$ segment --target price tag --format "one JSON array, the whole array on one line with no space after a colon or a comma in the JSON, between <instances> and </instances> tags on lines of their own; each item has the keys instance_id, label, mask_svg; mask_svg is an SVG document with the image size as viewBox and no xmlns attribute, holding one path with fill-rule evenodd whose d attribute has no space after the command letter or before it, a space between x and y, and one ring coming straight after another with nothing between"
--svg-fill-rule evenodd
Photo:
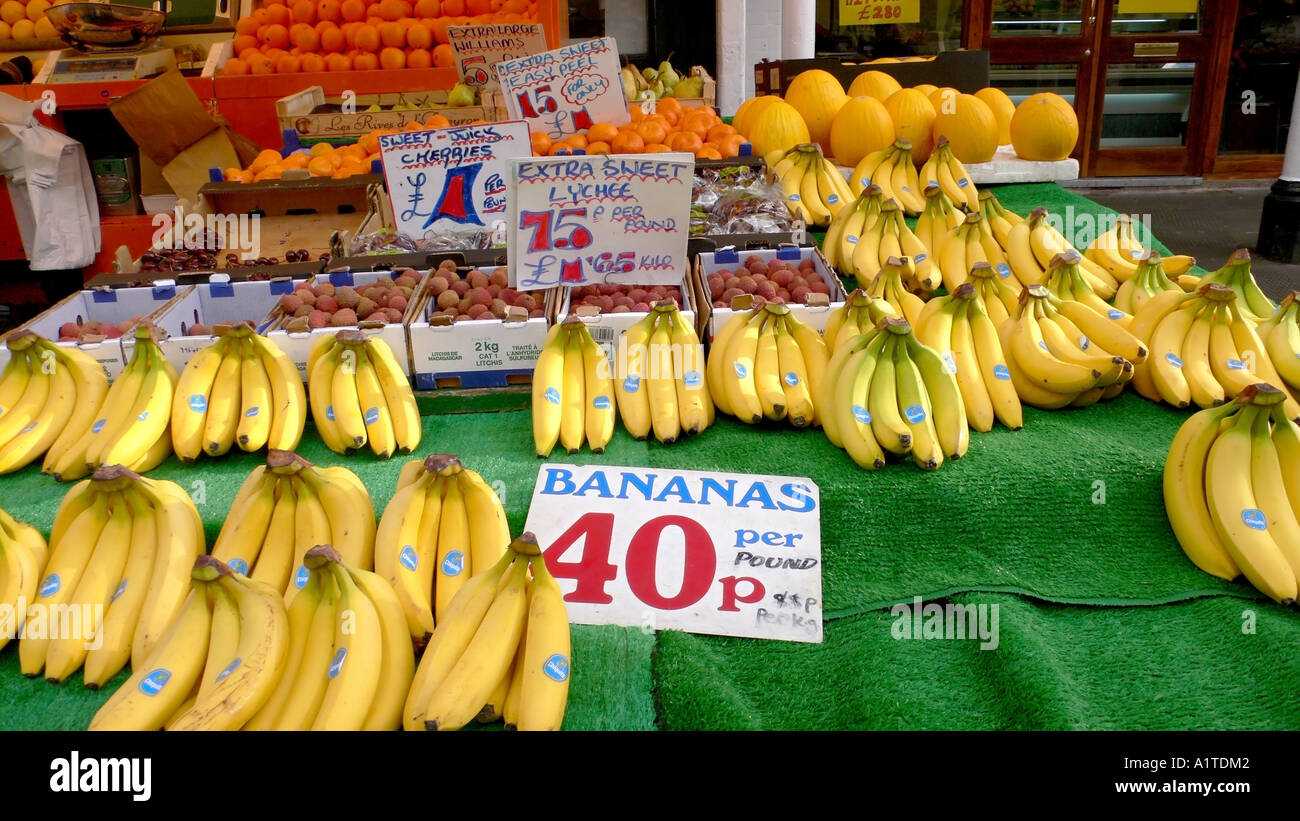
<instances>
[{"instance_id":1,"label":"price tag","mask_svg":"<svg viewBox=\"0 0 1300 821\"><path fill-rule=\"evenodd\" d=\"M531 155L531 146L527 125L519 121L386 134L380 137L381 156L396 228L411 237L419 237L442 222L485 226L507 214L509 164L512 159Z\"/></svg>"},{"instance_id":2,"label":"price tag","mask_svg":"<svg viewBox=\"0 0 1300 821\"><path fill-rule=\"evenodd\" d=\"M514 60L544 51L546 47L545 33L541 23L516 23L460 26L447 26L448 38L460 77L466 85L489 91L499 90L500 86L496 74L497 63Z\"/></svg>"},{"instance_id":3,"label":"price tag","mask_svg":"<svg viewBox=\"0 0 1300 821\"><path fill-rule=\"evenodd\" d=\"M570 44L558 49L498 63L496 70L511 118L527 120L531 131L543 131L556 140L584 130L602 120L620 126L631 121L623 88L617 47L613 38L607 37Z\"/></svg>"},{"instance_id":4,"label":"price tag","mask_svg":"<svg viewBox=\"0 0 1300 821\"><path fill-rule=\"evenodd\" d=\"M843 26L886 25L918 23L920 19L920 0L839 0L839 23Z\"/></svg>"},{"instance_id":5,"label":"price tag","mask_svg":"<svg viewBox=\"0 0 1300 821\"><path fill-rule=\"evenodd\" d=\"M1114 14L1197 14L1199 10L1199 0L1119 0Z\"/></svg>"},{"instance_id":6,"label":"price tag","mask_svg":"<svg viewBox=\"0 0 1300 821\"><path fill-rule=\"evenodd\" d=\"M512 286L527 290L592 283L679 284L687 267L686 253L694 166L694 156L680 152L635 155L580 155L522 159L511 162L508 212L511 220L509 265Z\"/></svg>"},{"instance_id":7,"label":"price tag","mask_svg":"<svg viewBox=\"0 0 1300 821\"><path fill-rule=\"evenodd\" d=\"M550 571L560 581L571 622L582 624L606 624L813 643L822 642L819 488L807 478L604 466L549 464L540 468L525 528L537 535Z\"/></svg>"}]
</instances>

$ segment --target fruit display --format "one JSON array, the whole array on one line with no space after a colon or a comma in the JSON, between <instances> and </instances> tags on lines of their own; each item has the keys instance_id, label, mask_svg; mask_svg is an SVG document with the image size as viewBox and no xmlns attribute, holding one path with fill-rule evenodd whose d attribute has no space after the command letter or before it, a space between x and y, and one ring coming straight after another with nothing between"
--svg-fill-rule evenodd
<instances>
[{"instance_id":1,"label":"fruit display","mask_svg":"<svg viewBox=\"0 0 1300 821\"><path fill-rule=\"evenodd\" d=\"M423 652L403 708L403 727L408 730L456 730L474 721L487 723L503 719L507 727L523 731L560 730L567 705L571 668L571 631L561 589L546 566L534 535L525 533L513 541L497 563L468 581L458 592Z\"/></svg>"},{"instance_id":2,"label":"fruit display","mask_svg":"<svg viewBox=\"0 0 1300 821\"><path fill-rule=\"evenodd\" d=\"M842 275L855 277L861 286L876 278L890 259L899 259L905 268L908 286L920 291L932 291L938 283L933 259L926 246L904 221L902 209L894 199L883 200L883 190L870 184L848 208L844 209L828 229L823 245L827 259Z\"/></svg>"},{"instance_id":3,"label":"fruit display","mask_svg":"<svg viewBox=\"0 0 1300 821\"><path fill-rule=\"evenodd\" d=\"M139 473L148 472L163 462L173 452L170 423L175 387L180 376L158 347L155 328L141 323L135 328L133 353L124 370L108 388L100 408L93 414L84 414L84 408L76 408L66 427L69 437L76 436L55 458L47 457L43 472L50 473L59 481L74 481L102 466L123 465Z\"/></svg>"},{"instance_id":4,"label":"fruit display","mask_svg":"<svg viewBox=\"0 0 1300 821\"><path fill-rule=\"evenodd\" d=\"M745 295L753 295L757 300L774 301L797 304L806 304L812 294L821 294L829 299L832 295L831 287L817 271L812 255L798 261L777 259L767 260L755 253L744 258L741 265L734 268L721 267L706 275L706 281L713 307L724 308L730 306L733 299Z\"/></svg>"},{"instance_id":5,"label":"fruit display","mask_svg":"<svg viewBox=\"0 0 1300 821\"><path fill-rule=\"evenodd\" d=\"M419 444L422 432L419 412L409 379L386 342L360 331L344 331L333 334L321 334L313 341L308 360L308 396L316 429L327 446L336 453L346 454L367 446L381 459L410 452Z\"/></svg>"},{"instance_id":6,"label":"fruit display","mask_svg":"<svg viewBox=\"0 0 1300 821\"><path fill-rule=\"evenodd\" d=\"M44 456L45 473L61 462L67 453L75 448L94 419L108 392L108 381L100 365L89 355L75 348L56 345L28 330L11 335L6 340L11 357L0 375L0 475L16 471Z\"/></svg>"},{"instance_id":7,"label":"fruit display","mask_svg":"<svg viewBox=\"0 0 1300 821\"><path fill-rule=\"evenodd\" d=\"M210 233L203 242L183 243L178 248L154 248L142 253L139 260L141 270L148 272L173 272L215 270L218 264L218 254L221 248L220 241ZM229 267L232 257L239 259L234 254L227 254L225 259Z\"/></svg>"},{"instance_id":8,"label":"fruit display","mask_svg":"<svg viewBox=\"0 0 1300 821\"><path fill-rule=\"evenodd\" d=\"M216 342L194 354L177 380L171 412L172 451L183 462L192 463L201 455L222 456L236 446L249 453L267 447L274 450L295 450L301 438L307 417L306 396L299 372L287 353L253 330L251 323L220 329Z\"/></svg>"},{"instance_id":9,"label":"fruit display","mask_svg":"<svg viewBox=\"0 0 1300 821\"><path fill-rule=\"evenodd\" d=\"M603 348L596 343L586 325L578 316L572 314L563 321L554 324L548 333L534 369L532 385L532 418L534 443L538 457L547 458L557 443L569 453L577 453L585 442L594 453L602 453L612 437L617 413L613 372Z\"/></svg>"},{"instance_id":10,"label":"fruit display","mask_svg":"<svg viewBox=\"0 0 1300 821\"><path fill-rule=\"evenodd\" d=\"M686 99L701 98L703 94L704 76L701 69L694 70L687 76L682 76L671 64L672 53L655 67L649 66L643 69L639 69L628 61L621 70L621 78L625 97L628 102L641 102L666 98Z\"/></svg>"},{"instance_id":11,"label":"fruit display","mask_svg":"<svg viewBox=\"0 0 1300 821\"><path fill-rule=\"evenodd\" d=\"M327 327L353 327L364 321L391 324L403 322L407 308L423 279L421 272L408 268L392 272L392 276L381 276L370 282L336 286L326 279L297 282L292 293L281 296L272 312L273 321L281 324L286 331L298 332Z\"/></svg>"},{"instance_id":12,"label":"fruit display","mask_svg":"<svg viewBox=\"0 0 1300 821\"><path fill-rule=\"evenodd\" d=\"M596 308L601 314L636 312L648 312L654 304L668 299L680 307L684 302L679 286L657 285L635 286L606 283L599 285L575 286L569 290L569 310L572 314L579 306L588 306Z\"/></svg>"},{"instance_id":13,"label":"fruit display","mask_svg":"<svg viewBox=\"0 0 1300 821\"><path fill-rule=\"evenodd\" d=\"M1068 252L1080 258L1078 262L1079 268L1101 300L1112 300L1117 293L1119 282L1110 272L1078 251L1049 221L1046 209L1036 207L1024 220L1012 226L1004 246L1007 261L1012 272L1022 285L1038 284L1042 281L1053 258L1059 254Z\"/></svg>"},{"instance_id":14,"label":"fruit display","mask_svg":"<svg viewBox=\"0 0 1300 821\"><path fill-rule=\"evenodd\" d=\"M1084 253L1086 257L1104 268L1120 283L1124 283L1136 275L1139 265L1148 252L1140 243L1134 234L1131 219L1125 215L1119 215L1108 229L1100 234L1089 244ZM1170 255L1162 258L1162 267L1167 276L1179 276L1185 274L1196 262L1194 258L1184 255Z\"/></svg>"},{"instance_id":15,"label":"fruit display","mask_svg":"<svg viewBox=\"0 0 1300 821\"><path fill-rule=\"evenodd\" d=\"M84 666L85 685L95 690L110 681L131 659L133 670L142 674L148 658L162 644L169 625L182 607L190 588L190 570L196 558L204 553L204 536L199 513L187 492L174 482L146 479L121 466L103 467L68 491L57 510L49 538L49 551L39 588L30 603L48 614L52 608L75 608L85 615L78 635L70 635L41 619L29 620L17 650L22 674L60 682Z\"/></svg>"},{"instance_id":16,"label":"fruit display","mask_svg":"<svg viewBox=\"0 0 1300 821\"><path fill-rule=\"evenodd\" d=\"M845 450L857 465L870 470L885 466L887 453L911 457L917 466L928 471L939 468L946 459L961 459L969 447L968 421L956 378L939 353L920 342L905 319L888 317L867 332L840 343L827 364L818 398L823 429L832 445Z\"/></svg>"},{"instance_id":17,"label":"fruit display","mask_svg":"<svg viewBox=\"0 0 1300 821\"><path fill-rule=\"evenodd\" d=\"M532 151L535 156L559 156L577 153L594 154L635 154L671 151L690 153L699 159L714 160L738 157L743 146L751 142L734 124L724 123L715 109L709 106L691 107L681 105L676 98L667 97L654 104L652 112L649 104L634 104L629 107L630 122L619 125L605 121L594 123L586 130L555 140L542 131L531 132Z\"/></svg>"},{"instance_id":18,"label":"fruit display","mask_svg":"<svg viewBox=\"0 0 1300 821\"><path fill-rule=\"evenodd\" d=\"M366 570L373 568L376 530L374 509L367 488L355 474L343 466L320 467L289 451L271 450L265 463L250 472L231 503L229 513L213 546L211 555L255 581L267 583L289 598L300 592L306 583L308 574L303 557L315 546L330 543L349 565Z\"/></svg>"},{"instance_id":19,"label":"fruit display","mask_svg":"<svg viewBox=\"0 0 1300 821\"><path fill-rule=\"evenodd\" d=\"M853 168L867 155L886 148L895 141L895 133L893 121L883 102L884 97L868 96L858 96L850 89L850 98L835 116L829 134L829 152L838 164ZM865 72L859 77L876 74L898 84L882 72Z\"/></svg>"},{"instance_id":20,"label":"fruit display","mask_svg":"<svg viewBox=\"0 0 1300 821\"><path fill-rule=\"evenodd\" d=\"M1194 288L1200 285L1213 283L1225 285L1233 291L1237 298L1237 309L1247 321L1256 326L1273 314L1276 306L1261 290L1253 275L1249 251L1241 247L1233 253L1225 264L1195 281ZM1184 278L1179 278L1180 285L1184 282Z\"/></svg>"},{"instance_id":21,"label":"fruit display","mask_svg":"<svg viewBox=\"0 0 1300 821\"><path fill-rule=\"evenodd\" d=\"M385 509L375 535L374 571L392 586L401 609L404 628L416 645L422 647L445 617L457 593L476 575L494 567L510 542L509 530L500 498L479 473L465 467L455 455L437 454L405 464L396 491Z\"/></svg>"},{"instance_id":22,"label":"fruit display","mask_svg":"<svg viewBox=\"0 0 1300 821\"><path fill-rule=\"evenodd\" d=\"M829 72L819 69L811 69L796 75L785 91L784 100L796 110L803 119L808 128L810 141L818 144L823 151L830 151L829 139L831 127L836 116L849 99L840 81Z\"/></svg>"},{"instance_id":23,"label":"fruit display","mask_svg":"<svg viewBox=\"0 0 1300 821\"><path fill-rule=\"evenodd\" d=\"M765 302L747 311L738 312L719 329L714 338L706 364L708 389L716 409L746 424L786 420L795 427L807 427L826 423L820 394L825 385L828 356L825 342L815 330L792 315L788 306L775 302Z\"/></svg>"},{"instance_id":24,"label":"fruit display","mask_svg":"<svg viewBox=\"0 0 1300 821\"><path fill-rule=\"evenodd\" d=\"M934 150L923 164L918 175L918 181L923 193L932 185L937 185L953 207L959 209L963 207L973 212L981 211L980 193L946 136L941 135L937 138Z\"/></svg>"},{"instance_id":25,"label":"fruit display","mask_svg":"<svg viewBox=\"0 0 1300 821\"><path fill-rule=\"evenodd\" d=\"M883 299L874 298L860 288L851 292L840 307L832 311L823 334L824 343L829 353L833 354L841 344L854 337L871 331L884 319L889 317L898 318L900 315L896 308Z\"/></svg>"},{"instance_id":26,"label":"fruit display","mask_svg":"<svg viewBox=\"0 0 1300 821\"><path fill-rule=\"evenodd\" d=\"M1164 265L1164 257L1154 250L1145 252L1139 259L1134 273L1120 284L1113 303L1117 309L1130 315L1136 315L1144 303L1163 291L1180 291L1184 290L1168 275Z\"/></svg>"},{"instance_id":27,"label":"fruit display","mask_svg":"<svg viewBox=\"0 0 1300 821\"><path fill-rule=\"evenodd\" d=\"M1233 401L1195 413L1180 427L1170 447L1163 474L1163 495L1168 520L1183 551L1202 571L1229 581L1243 575L1256 589L1276 601L1289 604L1297 600L1297 580L1300 576L1300 473L1300 429L1285 409L1286 394L1268 384L1253 384L1242 390Z\"/></svg>"},{"instance_id":28,"label":"fruit display","mask_svg":"<svg viewBox=\"0 0 1300 821\"><path fill-rule=\"evenodd\" d=\"M697 168L693 182L690 218L690 236L721 235L744 233L778 233L792 231L794 218L782 201L779 186L768 180L764 170L747 166L731 166L718 168Z\"/></svg>"},{"instance_id":29,"label":"fruit display","mask_svg":"<svg viewBox=\"0 0 1300 821\"><path fill-rule=\"evenodd\" d=\"M26 603L36 600L40 577L48 556L48 547L44 538L36 528L18 520L0 508L0 606L9 608L12 615L4 629L0 629L0 650L21 633L27 614Z\"/></svg>"},{"instance_id":30,"label":"fruit display","mask_svg":"<svg viewBox=\"0 0 1300 821\"><path fill-rule=\"evenodd\" d=\"M129 730L238 730L262 709L281 678L290 644L289 623L284 602L276 588L238 574L211 556L201 556L192 564L193 585L179 612L150 654L139 664L133 666L132 675L96 713L88 729L96 731Z\"/></svg>"},{"instance_id":31,"label":"fruit display","mask_svg":"<svg viewBox=\"0 0 1300 821\"><path fill-rule=\"evenodd\" d=\"M812 143L801 143L784 152L767 157L772 177L779 185L783 200L793 216L811 226L828 227L835 216L854 201L854 195L834 164L825 159L820 148Z\"/></svg>"},{"instance_id":32,"label":"fruit display","mask_svg":"<svg viewBox=\"0 0 1300 821\"><path fill-rule=\"evenodd\" d=\"M447 32L448 25L536 22L538 17L536 0L506 0L502 4L481 0L387 0L271 0L236 21L231 57L222 68L222 76L256 75L444 67L455 67Z\"/></svg>"},{"instance_id":33,"label":"fruit display","mask_svg":"<svg viewBox=\"0 0 1300 821\"><path fill-rule=\"evenodd\" d=\"M626 372L609 382L617 393L617 407L624 426L635 439L642 440L653 434L660 443L671 444L683 436L696 434L713 424L714 405L706 378L704 349L694 328L679 311L676 303L670 300L655 302L651 312L624 332L618 346L618 360L627 359Z\"/></svg>"}]
</instances>

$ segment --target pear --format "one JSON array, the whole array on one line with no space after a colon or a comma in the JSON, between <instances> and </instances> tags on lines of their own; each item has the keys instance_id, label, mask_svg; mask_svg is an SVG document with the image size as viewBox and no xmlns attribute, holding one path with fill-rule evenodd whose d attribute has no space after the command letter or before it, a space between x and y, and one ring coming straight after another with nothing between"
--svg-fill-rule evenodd
<instances>
[{"instance_id":1,"label":"pear","mask_svg":"<svg viewBox=\"0 0 1300 821\"><path fill-rule=\"evenodd\" d=\"M379 112L383 110L379 104L375 103L366 108L365 111L367 113Z\"/></svg>"},{"instance_id":2,"label":"pear","mask_svg":"<svg viewBox=\"0 0 1300 821\"><path fill-rule=\"evenodd\" d=\"M621 69L621 78L625 96L628 101L636 100L639 93L639 87L637 81L639 75L630 67L626 66Z\"/></svg>"},{"instance_id":3,"label":"pear","mask_svg":"<svg viewBox=\"0 0 1300 821\"><path fill-rule=\"evenodd\" d=\"M448 94L448 104L457 107L462 107L474 105L476 99L474 90L463 83L457 83Z\"/></svg>"},{"instance_id":4,"label":"pear","mask_svg":"<svg viewBox=\"0 0 1300 821\"><path fill-rule=\"evenodd\" d=\"M698 98L703 96L703 78L698 76L693 76L679 81L674 88L673 92L673 96L677 98Z\"/></svg>"},{"instance_id":5,"label":"pear","mask_svg":"<svg viewBox=\"0 0 1300 821\"><path fill-rule=\"evenodd\" d=\"M664 83L660 80L656 79L651 85L651 90L657 99L665 96L667 92L665 88Z\"/></svg>"},{"instance_id":6,"label":"pear","mask_svg":"<svg viewBox=\"0 0 1300 821\"><path fill-rule=\"evenodd\" d=\"M658 78L658 71L652 67L644 68L641 73L647 83L654 83Z\"/></svg>"},{"instance_id":7,"label":"pear","mask_svg":"<svg viewBox=\"0 0 1300 821\"><path fill-rule=\"evenodd\" d=\"M665 87L672 88L680 81L681 77L674 69L668 59L666 59L660 63L658 70L658 75L659 79L663 80Z\"/></svg>"}]
</instances>

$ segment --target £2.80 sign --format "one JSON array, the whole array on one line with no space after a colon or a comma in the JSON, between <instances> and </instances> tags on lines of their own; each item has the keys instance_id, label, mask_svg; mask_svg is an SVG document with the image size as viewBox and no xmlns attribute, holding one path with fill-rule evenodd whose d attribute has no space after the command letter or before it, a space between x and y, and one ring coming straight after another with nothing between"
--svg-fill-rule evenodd
<instances>
[{"instance_id":1,"label":"\u00a32.80 sign","mask_svg":"<svg viewBox=\"0 0 1300 821\"><path fill-rule=\"evenodd\" d=\"M818 487L805 478L607 466L542 465L525 525L536 535L549 568L561 584L572 623L605 624L815 643L822 641L820 507Z\"/></svg>"}]
</instances>

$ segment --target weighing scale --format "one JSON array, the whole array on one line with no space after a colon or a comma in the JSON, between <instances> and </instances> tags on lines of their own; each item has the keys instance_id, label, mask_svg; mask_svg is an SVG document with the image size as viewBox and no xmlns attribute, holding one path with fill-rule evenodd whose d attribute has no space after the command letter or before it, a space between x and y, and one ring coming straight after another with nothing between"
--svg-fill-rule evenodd
<instances>
[{"instance_id":1,"label":"weighing scale","mask_svg":"<svg viewBox=\"0 0 1300 821\"><path fill-rule=\"evenodd\" d=\"M107 82L150 78L176 67L175 55L170 48L150 48L157 39L166 16L166 10L97 2L73 2L51 6L45 14L70 48L50 52L36 83Z\"/></svg>"},{"instance_id":2,"label":"weighing scale","mask_svg":"<svg viewBox=\"0 0 1300 821\"><path fill-rule=\"evenodd\" d=\"M41 74L33 81L38 84L48 84L121 81L150 78L177 67L174 52L169 48L156 48L126 53L81 53L73 49L50 51Z\"/></svg>"}]
</instances>

